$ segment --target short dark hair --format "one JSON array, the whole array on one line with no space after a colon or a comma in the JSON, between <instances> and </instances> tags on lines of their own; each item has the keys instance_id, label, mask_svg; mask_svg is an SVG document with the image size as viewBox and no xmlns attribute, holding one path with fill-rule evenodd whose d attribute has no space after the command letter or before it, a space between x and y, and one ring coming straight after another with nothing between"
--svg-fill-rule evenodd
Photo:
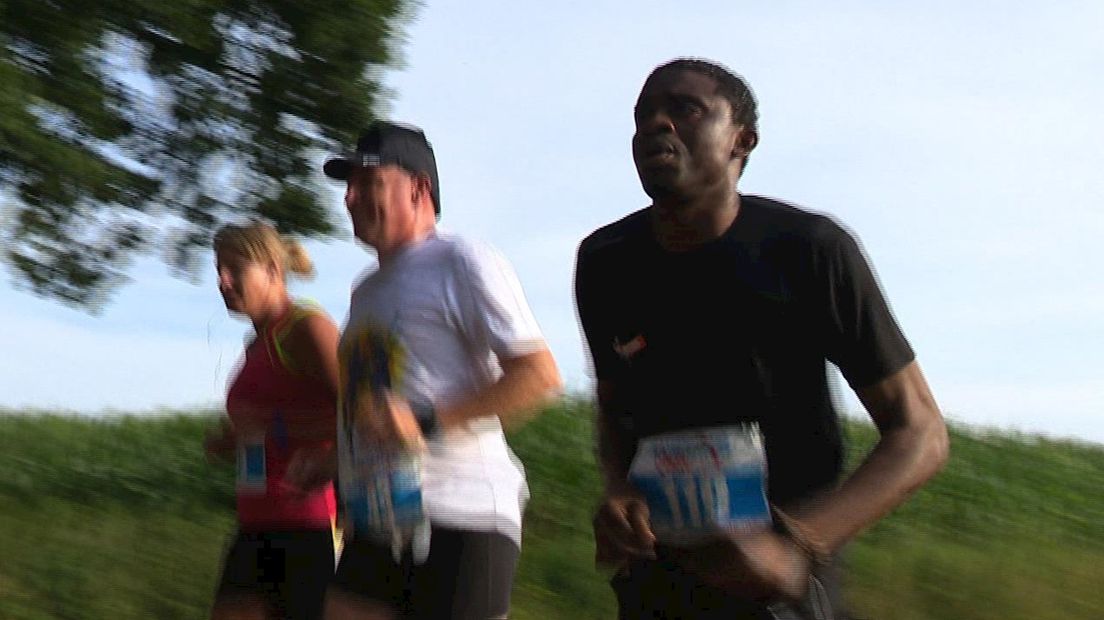
<instances>
[{"instance_id":1,"label":"short dark hair","mask_svg":"<svg viewBox=\"0 0 1104 620\"><path fill-rule=\"evenodd\" d=\"M717 62L699 58L677 58L655 68L648 77L648 80L659 73L668 70L684 70L693 71L714 79L718 86L718 93L729 101L734 122L757 132L759 118L755 96L744 78Z\"/></svg>"}]
</instances>

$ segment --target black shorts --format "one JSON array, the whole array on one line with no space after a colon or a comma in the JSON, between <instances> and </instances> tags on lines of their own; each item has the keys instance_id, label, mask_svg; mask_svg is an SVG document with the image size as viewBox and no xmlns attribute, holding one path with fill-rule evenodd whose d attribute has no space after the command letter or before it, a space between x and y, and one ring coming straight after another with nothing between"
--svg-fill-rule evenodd
<instances>
[{"instance_id":1,"label":"black shorts","mask_svg":"<svg viewBox=\"0 0 1104 620\"><path fill-rule=\"evenodd\" d=\"M520 550L511 538L500 533L469 531L432 527L428 558L422 565L415 565L408 549L397 564L394 560L391 548L365 539L354 539L345 543L333 582L335 586L347 592L389 605L404 619L461 620L487 620L491 618L506 618L509 610L510 596Z\"/></svg>"},{"instance_id":2,"label":"black shorts","mask_svg":"<svg viewBox=\"0 0 1104 620\"><path fill-rule=\"evenodd\" d=\"M657 560L640 560L634 562L610 581L618 602L619 620L847 620L848 616L843 610L841 591L838 578L838 566L824 567L811 576L808 591L804 600L794 603L779 603L770 605L739 599L720 589L702 582L697 576L687 573L672 562L661 558Z\"/></svg>"},{"instance_id":3,"label":"black shorts","mask_svg":"<svg viewBox=\"0 0 1104 620\"><path fill-rule=\"evenodd\" d=\"M278 532L239 532L233 539L226 554L222 573L216 593L216 599L225 601L240 597L260 597L275 616L292 620L314 620L321 617L325 591L333 574L335 561L332 531L328 528L323 530L305 530Z\"/></svg>"}]
</instances>

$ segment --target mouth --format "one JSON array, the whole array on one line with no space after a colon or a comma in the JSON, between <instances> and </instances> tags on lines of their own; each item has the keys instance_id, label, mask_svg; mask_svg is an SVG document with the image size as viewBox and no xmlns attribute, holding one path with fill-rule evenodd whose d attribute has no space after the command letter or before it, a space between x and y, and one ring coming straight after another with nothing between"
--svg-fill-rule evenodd
<instances>
[{"instance_id":1,"label":"mouth","mask_svg":"<svg viewBox=\"0 0 1104 620\"><path fill-rule=\"evenodd\" d=\"M654 140L643 143L639 149L639 162L645 165L666 164L674 161L678 154L677 148L670 141L659 139L661 140Z\"/></svg>"}]
</instances>

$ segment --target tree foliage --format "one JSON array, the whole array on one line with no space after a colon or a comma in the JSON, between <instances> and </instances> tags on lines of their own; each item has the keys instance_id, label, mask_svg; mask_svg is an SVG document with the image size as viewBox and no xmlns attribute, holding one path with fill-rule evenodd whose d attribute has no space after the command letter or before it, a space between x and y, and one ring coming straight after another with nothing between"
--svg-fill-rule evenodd
<instances>
[{"instance_id":1,"label":"tree foliage","mask_svg":"<svg viewBox=\"0 0 1104 620\"><path fill-rule=\"evenodd\" d=\"M412 8L402 0L0 0L0 242L16 282L41 295L93 309L126 277L126 270L136 253L157 252L180 274L194 273L195 259L220 224L248 217L267 219L284 232L323 237L335 230L317 176L319 153L351 142L387 95L378 80L380 68L396 64L402 29Z\"/></svg>"}]
</instances>

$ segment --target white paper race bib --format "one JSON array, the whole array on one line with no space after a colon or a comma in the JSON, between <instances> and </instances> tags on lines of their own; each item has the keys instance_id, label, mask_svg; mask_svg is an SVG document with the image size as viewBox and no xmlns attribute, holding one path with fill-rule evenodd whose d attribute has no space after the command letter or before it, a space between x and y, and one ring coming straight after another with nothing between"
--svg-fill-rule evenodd
<instances>
[{"instance_id":1,"label":"white paper race bib","mask_svg":"<svg viewBox=\"0 0 1104 620\"><path fill-rule=\"evenodd\" d=\"M766 493L766 458L762 438L757 425L749 424L682 431L649 437L640 442L629 472L629 481L643 493L649 507L653 530L659 540L669 544L691 544L719 533L742 533L762 529L771 523Z\"/></svg>"},{"instance_id":2,"label":"white paper race bib","mask_svg":"<svg viewBox=\"0 0 1104 620\"><path fill-rule=\"evenodd\" d=\"M380 456L359 459L355 468L355 483L343 486L342 491L350 524L358 532L390 535L392 528L409 529L421 522L424 518L421 490L421 462L415 457L400 455Z\"/></svg>"},{"instance_id":3,"label":"white paper race bib","mask_svg":"<svg viewBox=\"0 0 1104 620\"><path fill-rule=\"evenodd\" d=\"M237 489L241 492L263 494L266 490L266 464L265 443L263 434L244 438L237 444Z\"/></svg>"}]
</instances>

